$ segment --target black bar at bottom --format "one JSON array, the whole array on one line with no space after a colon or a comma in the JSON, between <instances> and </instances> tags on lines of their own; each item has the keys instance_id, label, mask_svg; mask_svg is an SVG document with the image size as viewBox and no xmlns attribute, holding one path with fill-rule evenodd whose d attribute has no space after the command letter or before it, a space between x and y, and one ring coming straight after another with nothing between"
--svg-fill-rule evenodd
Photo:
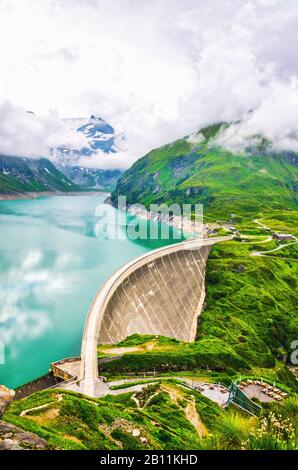
<instances>
[{"instance_id":1,"label":"black bar at bottom","mask_svg":"<svg viewBox=\"0 0 298 470\"><path fill-rule=\"evenodd\" d=\"M246 465L250 464L257 465L266 466L271 463L278 464L283 466L297 463L297 453L294 451L177 451L105 451L100 450L96 451L0 451L0 458L1 468L4 463L11 464L12 462L27 463L40 465L44 462L51 464L62 462L70 466L73 462L77 466L81 461L85 468L88 463L103 467L108 466L112 467L135 468L160 465L171 466L186 466L198 468L202 465L211 464L235 466L239 467L242 463Z\"/></svg>"}]
</instances>

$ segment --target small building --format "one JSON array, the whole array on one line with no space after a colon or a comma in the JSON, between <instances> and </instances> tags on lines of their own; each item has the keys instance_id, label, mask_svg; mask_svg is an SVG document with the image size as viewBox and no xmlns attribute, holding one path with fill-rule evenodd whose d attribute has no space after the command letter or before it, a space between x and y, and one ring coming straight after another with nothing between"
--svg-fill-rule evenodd
<instances>
[{"instance_id":1,"label":"small building","mask_svg":"<svg viewBox=\"0 0 298 470\"><path fill-rule=\"evenodd\" d=\"M281 234L273 233L272 237L274 238L272 239L279 241L284 241L291 240L295 237L291 234L284 234L286 233Z\"/></svg>"},{"instance_id":2,"label":"small building","mask_svg":"<svg viewBox=\"0 0 298 470\"><path fill-rule=\"evenodd\" d=\"M214 235L218 233L218 229L208 229L207 232L208 235Z\"/></svg>"}]
</instances>

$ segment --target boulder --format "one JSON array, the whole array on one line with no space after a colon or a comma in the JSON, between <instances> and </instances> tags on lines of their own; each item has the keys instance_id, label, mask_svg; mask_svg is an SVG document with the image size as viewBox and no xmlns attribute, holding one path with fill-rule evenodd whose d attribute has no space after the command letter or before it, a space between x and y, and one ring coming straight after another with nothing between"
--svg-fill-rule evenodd
<instances>
[{"instance_id":1,"label":"boulder","mask_svg":"<svg viewBox=\"0 0 298 470\"><path fill-rule=\"evenodd\" d=\"M25 431L9 423L0 420L0 450L45 450L49 449L49 445L46 441L35 434L30 432Z\"/></svg>"},{"instance_id":2,"label":"boulder","mask_svg":"<svg viewBox=\"0 0 298 470\"><path fill-rule=\"evenodd\" d=\"M4 413L5 411L8 406L12 401L14 399L15 393L14 391L9 389L3 385L0 385L0 418Z\"/></svg>"}]
</instances>

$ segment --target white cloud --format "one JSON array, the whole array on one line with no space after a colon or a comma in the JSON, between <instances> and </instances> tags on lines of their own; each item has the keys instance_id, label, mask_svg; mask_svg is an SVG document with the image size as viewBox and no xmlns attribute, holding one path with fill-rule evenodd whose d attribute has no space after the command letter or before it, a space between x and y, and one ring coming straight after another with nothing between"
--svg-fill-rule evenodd
<instances>
[{"instance_id":1,"label":"white cloud","mask_svg":"<svg viewBox=\"0 0 298 470\"><path fill-rule=\"evenodd\" d=\"M108 0L12 0L0 3L0 53L1 61L0 96L42 115L47 115L49 109L57 109L63 117L99 114L127 137L122 143L120 156L126 165L153 148L195 131L201 126L215 121L235 120L250 109L264 109L253 118L262 127L274 127L275 136L284 135L279 128L279 116L270 113L269 96L282 89L284 102L290 103L292 95L290 84L291 77L298 76L298 62L296 57L298 6L297 0L179 0L116 0L112 2ZM19 151L23 148L36 152L36 148L48 143L48 138L34 126L24 125L35 143L31 145L29 137L18 142ZM112 156L110 160L99 155L95 158L101 165L114 165L118 157ZM6 143L6 147L15 145L12 136ZM55 129L51 138L55 140Z\"/></svg>"},{"instance_id":2,"label":"white cloud","mask_svg":"<svg viewBox=\"0 0 298 470\"><path fill-rule=\"evenodd\" d=\"M0 154L9 155L35 157L50 156L50 148L64 144L75 148L83 146L86 142L85 136L79 133L73 132L65 125L56 112L50 112L46 115L42 116L38 116L6 100L0 103Z\"/></svg>"},{"instance_id":3,"label":"white cloud","mask_svg":"<svg viewBox=\"0 0 298 470\"><path fill-rule=\"evenodd\" d=\"M200 132L198 133L194 133L188 136L187 141L191 144L193 145L197 145L201 143L205 139L203 134Z\"/></svg>"},{"instance_id":4,"label":"white cloud","mask_svg":"<svg viewBox=\"0 0 298 470\"><path fill-rule=\"evenodd\" d=\"M271 142L273 149L280 150L285 149L287 150L298 151L298 88L296 80L292 80L291 84L274 83L271 85L259 106L256 110L247 114L237 123L224 130L217 139L217 143L233 151L244 149L250 139L260 134Z\"/></svg>"}]
</instances>

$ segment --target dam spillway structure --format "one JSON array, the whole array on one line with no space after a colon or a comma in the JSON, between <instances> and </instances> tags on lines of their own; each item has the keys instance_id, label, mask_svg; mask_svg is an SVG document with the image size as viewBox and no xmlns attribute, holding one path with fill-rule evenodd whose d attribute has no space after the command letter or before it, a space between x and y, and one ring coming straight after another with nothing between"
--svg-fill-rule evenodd
<instances>
[{"instance_id":1,"label":"dam spillway structure","mask_svg":"<svg viewBox=\"0 0 298 470\"><path fill-rule=\"evenodd\" d=\"M114 344L135 333L157 335L162 335L189 342L195 341L197 326L197 320L203 306L205 295L205 269L210 249L213 244L231 239L231 237L215 237L207 239L195 239L161 248L141 256L118 269L104 284L98 292L90 307L85 325L82 342L80 374L77 378L83 393L90 396L98 396L100 386L98 376L97 343Z\"/></svg>"}]
</instances>

